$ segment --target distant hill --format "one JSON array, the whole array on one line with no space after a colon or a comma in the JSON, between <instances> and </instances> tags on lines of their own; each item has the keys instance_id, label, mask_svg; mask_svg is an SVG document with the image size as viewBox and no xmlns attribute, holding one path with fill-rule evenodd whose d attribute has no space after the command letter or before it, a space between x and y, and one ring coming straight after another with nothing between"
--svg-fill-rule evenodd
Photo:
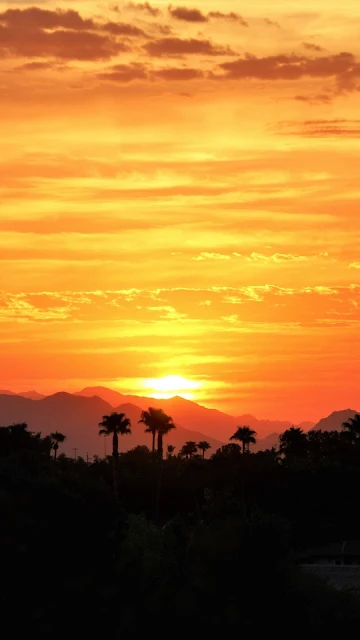
<instances>
[{"instance_id":1,"label":"distant hill","mask_svg":"<svg viewBox=\"0 0 360 640\"><path fill-rule=\"evenodd\" d=\"M78 455L85 457L87 453L91 456L95 454L103 456L107 444L107 453L111 453L111 443L98 436L98 424L103 415L111 413L114 409L111 405L97 396L87 397L60 392L39 400L33 400L16 395L0 394L0 425L5 426L17 422L26 422L32 431L41 431L44 436L57 430L65 434L67 438L60 450L72 456L76 446ZM144 426L138 423L142 409L132 404L122 404L116 410L127 414L132 422L132 435L120 438L120 450L125 451L139 445L146 445L151 447L151 436L144 433ZM177 424L177 428L165 440L164 445L172 444L179 449L188 440L206 440L212 445L211 453L217 450L223 443L200 432L186 429Z\"/></svg>"},{"instance_id":2,"label":"distant hill","mask_svg":"<svg viewBox=\"0 0 360 640\"><path fill-rule=\"evenodd\" d=\"M314 429L319 430L330 431L334 430L341 431L343 422L345 422L354 417L357 413L359 412L351 409L347 409L345 410L335 411L327 417L320 420L314 427Z\"/></svg>"},{"instance_id":3,"label":"distant hill","mask_svg":"<svg viewBox=\"0 0 360 640\"><path fill-rule=\"evenodd\" d=\"M20 396L25 398L29 398L35 400L37 400L45 398L46 396L35 391L31 391L21 392L16 393L9 390L0 390L0 395Z\"/></svg>"},{"instance_id":4,"label":"distant hill","mask_svg":"<svg viewBox=\"0 0 360 640\"><path fill-rule=\"evenodd\" d=\"M280 433L291 427L293 423L285 421L260 420L251 415L233 416L214 409L207 408L195 402L176 396L170 399L161 400L147 397L129 395L125 395L105 387L87 387L76 394L88 397L97 395L115 407L125 403L134 404L144 410L151 406L162 408L173 417L174 421L189 429L201 432L218 440L227 441L235 431L237 426L248 425L256 431L260 439L265 437L274 432ZM314 423L309 422L295 425L307 430L313 427Z\"/></svg>"}]
</instances>

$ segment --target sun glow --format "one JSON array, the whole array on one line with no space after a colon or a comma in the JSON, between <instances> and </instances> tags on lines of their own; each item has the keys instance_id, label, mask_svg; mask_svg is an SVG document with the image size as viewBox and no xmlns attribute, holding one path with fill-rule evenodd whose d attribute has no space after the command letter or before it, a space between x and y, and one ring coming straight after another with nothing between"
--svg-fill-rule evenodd
<instances>
[{"instance_id":1,"label":"sun glow","mask_svg":"<svg viewBox=\"0 0 360 640\"><path fill-rule=\"evenodd\" d=\"M144 386L148 391L152 397L159 399L167 399L177 395L187 399L192 399L195 397L193 392L202 387L202 382L190 380L178 375L173 375L164 377L147 379L144 383Z\"/></svg>"}]
</instances>

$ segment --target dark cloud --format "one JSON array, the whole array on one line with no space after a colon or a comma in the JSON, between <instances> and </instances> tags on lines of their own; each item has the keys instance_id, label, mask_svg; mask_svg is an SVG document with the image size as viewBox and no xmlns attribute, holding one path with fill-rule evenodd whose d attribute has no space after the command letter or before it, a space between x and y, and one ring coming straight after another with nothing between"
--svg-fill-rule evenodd
<instances>
[{"instance_id":1,"label":"dark cloud","mask_svg":"<svg viewBox=\"0 0 360 640\"><path fill-rule=\"evenodd\" d=\"M298 95L294 96L295 101L305 102L316 105L317 104L330 104L333 100L334 96L333 94L325 93L318 93L320 94L308 95Z\"/></svg>"},{"instance_id":2,"label":"dark cloud","mask_svg":"<svg viewBox=\"0 0 360 640\"><path fill-rule=\"evenodd\" d=\"M126 8L131 9L145 13L146 13L154 17L155 17L161 14L161 13L160 9L154 7L147 2L143 3L136 3L130 2L126 4Z\"/></svg>"},{"instance_id":3,"label":"dark cloud","mask_svg":"<svg viewBox=\"0 0 360 640\"><path fill-rule=\"evenodd\" d=\"M341 136L346 137L358 137L360 134L360 120L333 119L329 120L322 119L320 120L308 120L303 122L283 123L282 128L284 133L292 135L297 135L305 137L337 137Z\"/></svg>"},{"instance_id":4,"label":"dark cloud","mask_svg":"<svg viewBox=\"0 0 360 640\"><path fill-rule=\"evenodd\" d=\"M130 37L134 36L135 37L147 37L147 34L141 29L133 25L125 23L108 22L104 24L99 27L103 31L105 31L114 35L122 35Z\"/></svg>"},{"instance_id":5,"label":"dark cloud","mask_svg":"<svg viewBox=\"0 0 360 640\"><path fill-rule=\"evenodd\" d=\"M279 29L281 29L281 28L280 24L276 21L270 20L272 19L265 18L264 21L268 26L275 27Z\"/></svg>"},{"instance_id":6,"label":"dark cloud","mask_svg":"<svg viewBox=\"0 0 360 640\"><path fill-rule=\"evenodd\" d=\"M324 52L325 50L320 46L314 43L304 42L302 42L302 46L306 49L310 51L320 52Z\"/></svg>"},{"instance_id":7,"label":"dark cloud","mask_svg":"<svg viewBox=\"0 0 360 640\"><path fill-rule=\"evenodd\" d=\"M32 71L44 70L53 69L54 67L53 63L47 62L29 62L31 63L26 63L18 67L17 66L17 70Z\"/></svg>"},{"instance_id":8,"label":"dark cloud","mask_svg":"<svg viewBox=\"0 0 360 640\"><path fill-rule=\"evenodd\" d=\"M95 76L100 80L102 80L119 83L128 83L132 82L136 80L146 80L148 76L145 68L141 65L137 65L114 65L107 71L100 73Z\"/></svg>"},{"instance_id":9,"label":"dark cloud","mask_svg":"<svg viewBox=\"0 0 360 640\"><path fill-rule=\"evenodd\" d=\"M59 10L53 11L35 7L23 9L10 9L4 12L0 13L0 23L10 27L29 30L37 29L54 29L59 28L75 30L90 30L95 28L95 24L93 20L89 19L85 20L74 10Z\"/></svg>"},{"instance_id":10,"label":"dark cloud","mask_svg":"<svg viewBox=\"0 0 360 640\"><path fill-rule=\"evenodd\" d=\"M191 54L216 55L232 54L233 53L229 48L225 48L217 45L208 40L189 39L174 38L164 38L148 42L144 47L150 56L158 57L165 56L178 56Z\"/></svg>"},{"instance_id":11,"label":"dark cloud","mask_svg":"<svg viewBox=\"0 0 360 640\"><path fill-rule=\"evenodd\" d=\"M173 7L170 5L168 9L172 17L182 21L199 23L203 23L208 21L208 17L202 13L199 9L191 9L184 7Z\"/></svg>"},{"instance_id":12,"label":"dark cloud","mask_svg":"<svg viewBox=\"0 0 360 640\"><path fill-rule=\"evenodd\" d=\"M71 60L101 60L108 59L129 48L126 45L106 36L86 31L71 31L59 30L51 32L35 29L27 31L25 38L22 30L12 27L0 27L0 50L12 55L24 57L50 57Z\"/></svg>"},{"instance_id":13,"label":"dark cloud","mask_svg":"<svg viewBox=\"0 0 360 640\"><path fill-rule=\"evenodd\" d=\"M208 17L210 18L217 19L221 19L229 21L237 22L242 25L242 26L247 27L249 26L247 21L240 15L234 12L226 13L225 13L218 11L211 11L213 12L209 12Z\"/></svg>"},{"instance_id":14,"label":"dark cloud","mask_svg":"<svg viewBox=\"0 0 360 640\"><path fill-rule=\"evenodd\" d=\"M352 54L344 52L336 55L311 58L296 54L271 56L259 58L249 54L242 58L232 61L223 63L218 66L226 73L218 78L233 79L249 79L276 80L280 79L289 80L295 80L306 76L319 78L332 77L337 78L344 82L360 75L360 65Z\"/></svg>"},{"instance_id":15,"label":"dark cloud","mask_svg":"<svg viewBox=\"0 0 360 640\"><path fill-rule=\"evenodd\" d=\"M153 74L153 78L169 81L187 81L195 79L201 78L205 75L200 70L192 68L168 68L166 69L157 70Z\"/></svg>"}]
</instances>

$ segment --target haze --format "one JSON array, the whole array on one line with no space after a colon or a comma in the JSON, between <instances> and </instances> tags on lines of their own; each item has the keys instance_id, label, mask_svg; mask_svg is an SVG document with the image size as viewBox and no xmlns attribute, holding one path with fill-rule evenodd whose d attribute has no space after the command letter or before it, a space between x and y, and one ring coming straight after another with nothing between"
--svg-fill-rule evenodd
<instances>
[{"instance_id":1,"label":"haze","mask_svg":"<svg viewBox=\"0 0 360 640\"><path fill-rule=\"evenodd\" d=\"M184 2L169 9L167 1L148 4L49 1L0 3L0 176L0 363L0 388L48 393L102 384L125 393L166 397L176 393L235 415L251 413L259 417L314 421L336 409L358 406L360 266L359 169L360 6L349 2L345 14L335 1L221 2Z\"/></svg>"}]
</instances>

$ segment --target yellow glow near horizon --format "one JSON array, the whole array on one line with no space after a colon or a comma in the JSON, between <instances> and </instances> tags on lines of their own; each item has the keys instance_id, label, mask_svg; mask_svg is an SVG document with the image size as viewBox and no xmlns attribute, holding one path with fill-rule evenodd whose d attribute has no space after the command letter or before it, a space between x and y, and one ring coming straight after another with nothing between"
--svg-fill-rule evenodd
<instances>
[{"instance_id":1,"label":"yellow glow near horizon","mask_svg":"<svg viewBox=\"0 0 360 640\"><path fill-rule=\"evenodd\" d=\"M171 375L160 378L155 378L147 379L144 383L144 388L150 391L151 396L158 399L168 399L175 396L180 396L187 399L194 399L194 393L192 392L202 387L202 383L201 382L190 380L178 375Z\"/></svg>"}]
</instances>

